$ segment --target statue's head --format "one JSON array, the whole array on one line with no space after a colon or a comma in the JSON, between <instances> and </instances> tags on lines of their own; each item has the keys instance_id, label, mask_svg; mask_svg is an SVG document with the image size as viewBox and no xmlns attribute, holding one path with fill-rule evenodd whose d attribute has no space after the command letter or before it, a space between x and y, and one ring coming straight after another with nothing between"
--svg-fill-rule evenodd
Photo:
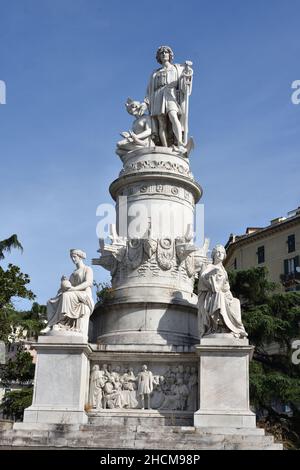
<instances>
[{"instance_id":1,"label":"statue's head","mask_svg":"<svg viewBox=\"0 0 300 470\"><path fill-rule=\"evenodd\" d=\"M76 263L77 261L81 259L85 259L86 257L86 253L79 249L71 249L70 252L70 256L73 262Z\"/></svg>"},{"instance_id":2,"label":"statue's head","mask_svg":"<svg viewBox=\"0 0 300 470\"><path fill-rule=\"evenodd\" d=\"M143 371L146 371L147 369L147 365L143 365L142 368Z\"/></svg>"},{"instance_id":3,"label":"statue's head","mask_svg":"<svg viewBox=\"0 0 300 470\"><path fill-rule=\"evenodd\" d=\"M134 116L140 116L144 114L145 110L143 103L139 102L140 101L133 100L130 98L128 98L125 104L126 109L128 113Z\"/></svg>"},{"instance_id":4,"label":"statue's head","mask_svg":"<svg viewBox=\"0 0 300 470\"><path fill-rule=\"evenodd\" d=\"M163 60L162 59L165 54L169 54L168 60L170 61L168 62L172 62L174 57L174 54L172 50L169 46L160 46L157 51L156 55L156 59L158 63L162 64L163 62Z\"/></svg>"},{"instance_id":5,"label":"statue's head","mask_svg":"<svg viewBox=\"0 0 300 470\"><path fill-rule=\"evenodd\" d=\"M225 260L226 256L226 251L223 245L219 244L213 248L212 253L213 254L211 254L213 262L217 261L221 261Z\"/></svg>"}]
</instances>

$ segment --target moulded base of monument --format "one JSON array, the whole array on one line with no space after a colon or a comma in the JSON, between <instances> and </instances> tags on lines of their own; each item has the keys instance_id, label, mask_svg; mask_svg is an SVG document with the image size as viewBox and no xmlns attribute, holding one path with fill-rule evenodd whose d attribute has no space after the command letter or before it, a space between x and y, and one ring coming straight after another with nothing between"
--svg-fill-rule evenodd
<instances>
[{"instance_id":1,"label":"moulded base of monument","mask_svg":"<svg viewBox=\"0 0 300 470\"><path fill-rule=\"evenodd\" d=\"M95 424L91 422L82 425L48 424L16 423L14 429L0 430L0 449L74 449L127 449L132 450L136 449L189 450L282 450L282 444L274 443L274 436L265 436L264 431L260 429L217 428L209 427L199 429L192 426L166 426L158 423L154 427L153 420L149 427L146 420L139 424L122 422L108 424L107 422Z\"/></svg>"},{"instance_id":2,"label":"moulded base of monument","mask_svg":"<svg viewBox=\"0 0 300 470\"><path fill-rule=\"evenodd\" d=\"M161 410L143 409L145 410L138 409L124 410L116 409L114 410L105 410L89 412L88 415L88 420L89 424L97 426L113 426L117 425L122 426L141 426L139 427L154 429L163 426L192 426L193 422L193 412L185 411Z\"/></svg>"},{"instance_id":3,"label":"moulded base of monument","mask_svg":"<svg viewBox=\"0 0 300 470\"><path fill-rule=\"evenodd\" d=\"M197 358L196 354L191 352L143 351L135 350L136 346L132 345L131 350L123 351L94 349L90 355L91 369L89 400L89 418L96 422L120 422L143 423L152 421L161 425L170 424L193 425L192 415L197 410L198 396L198 381Z\"/></svg>"},{"instance_id":4,"label":"moulded base of monument","mask_svg":"<svg viewBox=\"0 0 300 470\"><path fill-rule=\"evenodd\" d=\"M127 302L119 302L112 305L100 306L95 309L91 319L93 323L94 336L92 341L105 345L116 345L119 347L130 345L139 346L162 346L166 345L179 346L190 346L199 343L199 338L195 333L197 330L197 310L196 305L187 302L183 303L152 302L143 300L145 301ZM149 289L154 298L154 293Z\"/></svg>"},{"instance_id":5,"label":"moulded base of monument","mask_svg":"<svg viewBox=\"0 0 300 470\"><path fill-rule=\"evenodd\" d=\"M231 334L224 333L214 334L201 338L200 345L195 347L198 354L200 363L199 368L199 399L200 407L194 416L194 423L195 427L208 426L234 427L251 428L256 427L256 418L254 413L250 410L249 399L249 360L253 352L253 348L246 338L240 339L236 338Z\"/></svg>"},{"instance_id":6,"label":"moulded base of monument","mask_svg":"<svg viewBox=\"0 0 300 470\"><path fill-rule=\"evenodd\" d=\"M205 411L198 408L198 368L199 358L196 353L179 352L134 351L134 344L131 351L107 351L95 350L92 345L80 344L78 338L71 344L65 345L62 338L43 337L38 344L37 383L33 405L25 411L24 423L16 423L12 429L0 430L0 449L147 449L180 450L217 450L248 449L281 450L283 445L275 443L273 436L265 436L264 431L255 427L255 418L251 411L242 411L243 417L248 416L252 423L243 421L230 422L230 411ZM138 378L144 363L153 377L153 390L142 404L138 391ZM101 390L95 388L95 394L86 394L93 373L100 379L99 383ZM244 343L239 345L237 357L248 350L249 346ZM100 382L104 373L110 386L102 386ZM238 414L236 410L231 413L236 418ZM226 420L218 419L226 414ZM215 421L208 420L213 414ZM92 371L90 378L88 371L90 367ZM210 378L207 383L212 387Z\"/></svg>"},{"instance_id":7,"label":"moulded base of monument","mask_svg":"<svg viewBox=\"0 0 300 470\"><path fill-rule=\"evenodd\" d=\"M226 412L220 413L220 411L215 411L214 413L211 409L208 413L204 410L198 410L194 415L194 427L221 427L226 428L230 427L237 428L256 428L256 415L250 411L247 415L243 410L241 413L235 412Z\"/></svg>"},{"instance_id":8,"label":"moulded base of monument","mask_svg":"<svg viewBox=\"0 0 300 470\"><path fill-rule=\"evenodd\" d=\"M59 409L59 406L52 407L31 406L24 411L24 423L31 423L34 425L39 423L52 424L86 424L88 421L88 417L85 411L78 409L67 407Z\"/></svg>"},{"instance_id":9,"label":"moulded base of monument","mask_svg":"<svg viewBox=\"0 0 300 470\"><path fill-rule=\"evenodd\" d=\"M86 385L89 377L89 363L88 354L92 351L88 344L84 342L83 337L76 335L72 336L68 335L50 336L40 336L36 345L37 357L35 375L35 383L33 401L31 407L27 408L24 413L24 422L35 423L56 423L60 424L83 423L87 423L87 416L85 412L85 405L87 401L87 389Z\"/></svg>"}]
</instances>

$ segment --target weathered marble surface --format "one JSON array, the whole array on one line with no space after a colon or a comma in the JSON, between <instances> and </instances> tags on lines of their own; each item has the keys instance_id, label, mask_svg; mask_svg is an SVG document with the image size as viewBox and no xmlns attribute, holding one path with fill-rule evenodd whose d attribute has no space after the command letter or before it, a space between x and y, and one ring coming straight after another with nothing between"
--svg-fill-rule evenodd
<instances>
[{"instance_id":1,"label":"weathered marble surface","mask_svg":"<svg viewBox=\"0 0 300 470\"><path fill-rule=\"evenodd\" d=\"M90 380L90 391L89 395L91 408L100 411L108 409L121 409L125 410L150 408L161 410L195 411L197 409L198 383L198 374L195 366L188 364L180 364L171 366L155 364L151 364L151 371L147 369L147 365L142 365L118 363L97 365L93 365Z\"/></svg>"},{"instance_id":2,"label":"weathered marble surface","mask_svg":"<svg viewBox=\"0 0 300 470\"><path fill-rule=\"evenodd\" d=\"M47 327L41 332L46 334L53 335L57 334L61 336L66 335L66 342L69 335L78 334L84 337L87 342L88 336L89 317L94 307L94 303L92 295L93 275L93 271L90 267L85 265L83 261L86 257L86 253L78 249L71 249L70 252L71 259L76 266L76 268L68 280L66 276L62 276L60 288L57 293L56 297L50 299L47 304L47 310L48 322Z\"/></svg>"},{"instance_id":3,"label":"weathered marble surface","mask_svg":"<svg viewBox=\"0 0 300 470\"><path fill-rule=\"evenodd\" d=\"M227 273L223 265L223 262L226 256L226 251L223 245L217 245L212 251L212 263L205 265L204 263L199 273L198 288L199 329L201 337L210 334L226 332L230 333L237 338L244 338L248 336L243 325L241 317L241 307L239 299L233 297L231 292Z\"/></svg>"},{"instance_id":4,"label":"weathered marble surface","mask_svg":"<svg viewBox=\"0 0 300 470\"><path fill-rule=\"evenodd\" d=\"M263 430L259 429L239 428L205 427L200 429L190 426L172 425L172 414L169 415L170 424L166 425L167 412L155 416L158 412L138 411L149 416L149 425L144 425L146 419L136 416L131 418L127 416L122 418L104 417L98 418L98 424L90 422L84 425L40 425L40 427L33 427L28 423L16 423L14 430L0 431L0 449L30 448L69 449L150 449L187 450L282 450L282 444L274 443L274 436L265 436Z\"/></svg>"},{"instance_id":5,"label":"weathered marble surface","mask_svg":"<svg viewBox=\"0 0 300 470\"><path fill-rule=\"evenodd\" d=\"M230 334L219 333L201 338L199 346L195 347L200 360L199 395L200 409L194 414L194 424L196 427L211 426L253 428L256 426L256 415L250 410L249 395L249 361L253 351L253 347L249 346L247 338L240 339L235 338Z\"/></svg>"},{"instance_id":6,"label":"weathered marble surface","mask_svg":"<svg viewBox=\"0 0 300 470\"><path fill-rule=\"evenodd\" d=\"M157 145L172 149L187 157L193 145L192 139L188 140L188 129L189 99L192 89L192 83L193 73L191 61L187 61L183 64L173 64L174 53L169 46L162 46L157 50L156 57L157 61L160 65L160 68L154 71L151 75L147 89L146 96L143 102L136 101L129 98L126 103L126 110L135 117L131 131L122 132L123 139L117 143L116 153L122 157L128 153L142 147L149 147ZM146 110L149 114L145 114Z\"/></svg>"},{"instance_id":7,"label":"weathered marble surface","mask_svg":"<svg viewBox=\"0 0 300 470\"><path fill-rule=\"evenodd\" d=\"M87 402L87 386L89 374L89 363L88 356L92 350L86 343L85 337L75 336L68 336L68 343L65 336L40 336L36 345L37 355L36 369L35 371L33 403L29 408L25 409L24 416L24 422L29 423L59 423L63 424L82 423L87 423L87 416L85 410L85 406Z\"/></svg>"}]
</instances>

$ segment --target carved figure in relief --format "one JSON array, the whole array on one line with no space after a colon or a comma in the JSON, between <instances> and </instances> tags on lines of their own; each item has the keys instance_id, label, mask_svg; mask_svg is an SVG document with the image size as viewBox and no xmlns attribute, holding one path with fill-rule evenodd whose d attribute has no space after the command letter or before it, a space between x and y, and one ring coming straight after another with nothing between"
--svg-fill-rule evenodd
<instances>
[{"instance_id":1,"label":"carved figure in relief","mask_svg":"<svg viewBox=\"0 0 300 470\"><path fill-rule=\"evenodd\" d=\"M143 365L142 367L142 371L138 374L138 394L140 398L141 402L141 409L144 409L145 405L145 398L147 398L147 408L150 409L150 394L152 393L153 389L153 377L152 372L148 370L147 365Z\"/></svg>"},{"instance_id":2,"label":"carved figure in relief","mask_svg":"<svg viewBox=\"0 0 300 470\"><path fill-rule=\"evenodd\" d=\"M123 391L122 394L123 400L125 404L124 408L129 408L133 409L138 407L137 394L137 384L136 386L137 377L135 377L133 370L133 368L129 368L127 372L124 373L121 380L122 384Z\"/></svg>"},{"instance_id":3,"label":"carved figure in relief","mask_svg":"<svg viewBox=\"0 0 300 470\"><path fill-rule=\"evenodd\" d=\"M198 399L197 401L198 393L198 377L196 367L192 366L189 373L188 372L185 378L185 382L188 384L189 391L189 395L187 401L187 410L192 411L197 410L198 408Z\"/></svg>"},{"instance_id":4,"label":"carved figure in relief","mask_svg":"<svg viewBox=\"0 0 300 470\"><path fill-rule=\"evenodd\" d=\"M99 365L93 365L90 379L89 400L90 405L91 404L92 408L98 409L102 409L103 407L102 401L103 395L103 389L105 382L104 372L99 370Z\"/></svg>"},{"instance_id":5,"label":"carved figure in relief","mask_svg":"<svg viewBox=\"0 0 300 470\"><path fill-rule=\"evenodd\" d=\"M104 408L114 409L115 408L121 408L123 407L123 403L121 393L121 385L117 379L117 381L111 376L105 383L103 389L104 395L103 400Z\"/></svg>"},{"instance_id":6,"label":"carved figure in relief","mask_svg":"<svg viewBox=\"0 0 300 470\"><path fill-rule=\"evenodd\" d=\"M101 365L93 365L90 378L89 401L93 408L97 410L106 409L123 409L150 408L150 394L151 396L151 408L164 410L184 410L195 411L197 408L197 400L198 392L197 388L198 378L196 368L181 364L167 368L164 373L164 375L154 374L148 370L147 366L143 366L139 373L135 374L133 367L124 368L120 365L111 366L106 364Z\"/></svg>"}]
</instances>

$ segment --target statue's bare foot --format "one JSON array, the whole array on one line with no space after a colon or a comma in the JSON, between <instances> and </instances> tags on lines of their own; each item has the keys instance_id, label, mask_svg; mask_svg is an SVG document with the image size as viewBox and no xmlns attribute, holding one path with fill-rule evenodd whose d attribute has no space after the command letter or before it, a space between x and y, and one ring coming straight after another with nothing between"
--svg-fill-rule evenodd
<instances>
[{"instance_id":1,"label":"statue's bare foot","mask_svg":"<svg viewBox=\"0 0 300 470\"><path fill-rule=\"evenodd\" d=\"M185 146L181 144L177 146L173 145L173 150L177 151L184 154L187 153L187 150Z\"/></svg>"},{"instance_id":2,"label":"statue's bare foot","mask_svg":"<svg viewBox=\"0 0 300 470\"><path fill-rule=\"evenodd\" d=\"M39 332L42 334L44 334L48 333L51 329L51 327L49 326L47 326Z\"/></svg>"},{"instance_id":3,"label":"statue's bare foot","mask_svg":"<svg viewBox=\"0 0 300 470\"><path fill-rule=\"evenodd\" d=\"M57 324L53 326L53 330L56 331L68 329L66 326L66 325L59 323L57 323Z\"/></svg>"}]
</instances>

